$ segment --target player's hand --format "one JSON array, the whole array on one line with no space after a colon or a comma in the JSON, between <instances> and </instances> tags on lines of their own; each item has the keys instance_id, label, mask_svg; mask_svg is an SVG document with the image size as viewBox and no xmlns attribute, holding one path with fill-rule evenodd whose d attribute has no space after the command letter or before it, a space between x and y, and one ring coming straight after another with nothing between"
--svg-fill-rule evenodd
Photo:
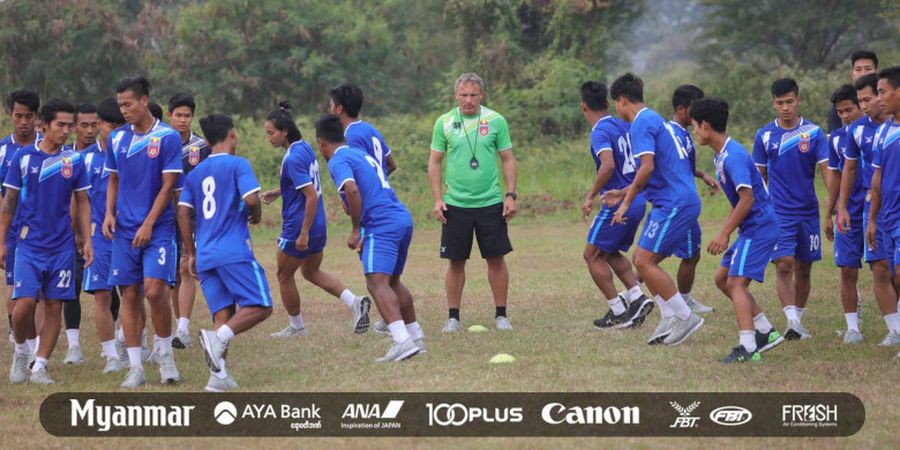
<instances>
[{"instance_id":1,"label":"player's hand","mask_svg":"<svg viewBox=\"0 0 900 450\"><path fill-rule=\"evenodd\" d=\"M104 221L101 227L102 234L108 239L113 239L113 234L115 233L116 221L114 216L108 213L105 216Z\"/></svg>"},{"instance_id":2,"label":"player's hand","mask_svg":"<svg viewBox=\"0 0 900 450\"><path fill-rule=\"evenodd\" d=\"M851 230L851 217L846 209L838 209L837 220L838 231L841 233L845 233Z\"/></svg>"},{"instance_id":3,"label":"player's hand","mask_svg":"<svg viewBox=\"0 0 900 450\"><path fill-rule=\"evenodd\" d=\"M0 270L6 270L6 259L7 249L5 243L6 242L0 242Z\"/></svg>"},{"instance_id":4,"label":"player's hand","mask_svg":"<svg viewBox=\"0 0 900 450\"><path fill-rule=\"evenodd\" d=\"M81 234L76 232L75 235L75 244L77 253L83 257L84 253L83 252L83 248L85 244L85 239Z\"/></svg>"},{"instance_id":5,"label":"player's hand","mask_svg":"<svg viewBox=\"0 0 900 450\"><path fill-rule=\"evenodd\" d=\"M281 195L280 189L273 189L262 193L260 197L261 201L266 205L270 204Z\"/></svg>"},{"instance_id":6,"label":"player's hand","mask_svg":"<svg viewBox=\"0 0 900 450\"><path fill-rule=\"evenodd\" d=\"M870 221L867 226L865 234L866 241L870 249L874 250L878 248L877 243L877 227L875 223Z\"/></svg>"},{"instance_id":7,"label":"player's hand","mask_svg":"<svg viewBox=\"0 0 900 450\"><path fill-rule=\"evenodd\" d=\"M191 254L187 254L184 259L185 259L185 263L190 275L196 279L198 278L196 266L196 256Z\"/></svg>"},{"instance_id":8,"label":"player's hand","mask_svg":"<svg viewBox=\"0 0 900 450\"><path fill-rule=\"evenodd\" d=\"M589 217L591 213L593 205L593 199L591 198L586 198L582 204L581 209L582 215L584 220L586 221L587 217Z\"/></svg>"},{"instance_id":9,"label":"player's hand","mask_svg":"<svg viewBox=\"0 0 900 450\"><path fill-rule=\"evenodd\" d=\"M295 246L298 251L304 251L308 250L309 246L309 236L308 232L301 232L299 236L295 242Z\"/></svg>"},{"instance_id":10,"label":"player's hand","mask_svg":"<svg viewBox=\"0 0 900 450\"><path fill-rule=\"evenodd\" d=\"M631 205L622 202L616 211L613 216L612 223L615 224L625 224L628 218L626 214Z\"/></svg>"},{"instance_id":11,"label":"player's hand","mask_svg":"<svg viewBox=\"0 0 900 450\"><path fill-rule=\"evenodd\" d=\"M826 237L829 241L833 242L835 238L834 231L834 223L830 215L826 215L824 222L824 226L823 226Z\"/></svg>"},{"instance_id":12,"label":"player's hand","mask_svg":"<svg viewBox=\"0 0 900 450\"><path fill-rule=\"evenodd\" d=\"M511 220L517 213L517 201L511 197L506 196L508 197L504 197L503 206L503 210L502 217L507 221Z\"/></svg>"},{"instance_id":13,"label":"player's hand","mask_svg":"<svg viewBox=\"0 0 900 450\"><path fill-rule=\"evenodd\" d=\"M444 211L447 211L447 206L443 200L437 200L434 205L433 212L437 220L446 225L447 221L444 215ZM504 213L505 211L505 201L504 203Z\"/></svg>"},{"instance_id":14,"label":"player's hand","mask_svg":"<svg viewBox=\"0 0 900 450\"><path fill-rule=\"evenodd\" d=\"M712 255L718 255L723 253L727 249L729 241L729 235L720 234L716 235L713 239L709 244L707 250Z\"/></svg>"},{"instance_id":15,"label":"player's hand","mask_svg":"<svg viewBox=\"0 0 900 450\"><path fill-rule=\"evenodd\" d=\"M714 194L718 193L719 189L719 185L718 184L714 178L708 174L704 174L703 178L702 176L702 181L709 187L710 187L712 193Z\"/></svg>"},{"instance_id":16,"label":"player's hand","mask_svg":"<svg viewBox=\"0 0 900 450\"><path fill-rule=\"evenodd\" d=\"M357 252L361 252L361 248L360 229L353 229L350 235L347 240L348 249L349 248L353 250L357 250Z\"/></svg>"},{"instance_id":17,"label":"player's hand","mask_svg":"<svg viewBox=\"0 0 900 450\"><path fill-rule=\"evenodd\" d=\"M146 247L149 243L152 236L152 225L150 225L145 222L137 231L133 240L132 243L133 248L142 248Z\"/></svg>"},{"instance_id":18,"label":"player's hand","mask_svg":"<svg viewBox=\"0 0 900 450\"><path fill-rule=\"evenodd\" d=\"M84 264L83 268L89 268L93 262L94 258L94 254L91 240L87 240L87 241L83 243L83 247L81 247L81 253L84 260Z\"/></svg>"},{"instance_id":19,"label":"player's hand","mask_svg":"<svg viewBox=\"0 0 900 450\"><path fill-rule=\"evenodd\" d=\"M622 189L612 189L605 192L601 197L602 203L608 207L612 207L621 202L624 198L626 194L626 191Z\"/></svg>"}]
</instances>

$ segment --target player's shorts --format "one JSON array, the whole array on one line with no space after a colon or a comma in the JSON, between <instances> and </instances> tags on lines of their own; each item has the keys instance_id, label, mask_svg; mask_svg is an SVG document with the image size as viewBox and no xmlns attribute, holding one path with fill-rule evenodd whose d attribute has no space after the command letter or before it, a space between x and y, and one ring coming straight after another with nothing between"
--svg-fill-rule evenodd
<instances>
[{"instance_id":1,"label":"player's shorts","mask_svg":"<svg viewBox=\"0 0 900 450\"><path fill-rule=\"evenodd\" d=\"M775 261L781 258L790 256L801 262L814 262L822 259L821 248L821 237L819 219L818 216L805 218L787 217L779 217L779 238L770 260Z\"/></svg>"},{"instance_id":2,"label":"player's shorts","mask_svg":"<svg viewBox=\"0 0 900 450\"><path fill-rule=\"evenodd\" d=\"M851 229L843 232L839 232L836 225L834 232L834 254L835 264L837 267L860 268L864 253L865 245L864 239L865 229L861 221L856 223L851 223Z\"/></svg>"},{"instance_id":3,"label":"player's shorts","mask_svg":"<svg viewBox=\"0 0 900 450\"><path fill-rule=\"evenodd\" d=\"M75 299L75 251L74 246L64 250L54 252L38 251L32 250L23 245L16 248L15 268L14 272L15 282L12 299L25 298L39 299L39 294L43 293L43 298L54 300L70 301Z\"/></svg>"},{"instance_id":4,"label":"player's shorts","mask_svg":"<svg viewBox=\"0 0 900 450\"><path fill-rule=\"evenodd\" d=\"M513 250L509 239L507 223L503 216L503 202L480 208L466 208L449 205L444 213L447 222L442 225L440 257L455 261L470 259L473 242L473 232L477 241L482 258L491 258L504 256Z\"/></svg>"},{"instance_id":5,"label":"player's shorts","mask_svg":"<svg viewBox=\"0 0 900 450\"><path fill-rule=\"evenodd\" d=\"M764 281L765 272L778 239L777 234L760 232L755 235L745 236L739 234L737 239L724 254L721 263L721 267L729 268L728 276L733 277L745 277L760 282Z\"/></svg>"},{"instance_id":6,"label":"player's shorts","mask_svg":"<svg viewBox=\"0 0 900 450\"><path fill-rule=\"evenodd\" d=\"M198 272L200 285L206 299L211 315L223 309L237 305L241 307L256 306L272 308L272 298L271 293L264 270L255 260L227 264L211 269Z\"/></svg>"},{"instance_id":7,"label":"player's shorts","mask_svg":"<svg viewBox=\"0 0 900 450\"><path fill-rule=\"evenodd\" d=\"M6 247L7 251L5 259L6 269L5 273L6 283L7 286L14 286L14 276L15 258L17 246L17 239L13 238L14 239L6 239Z\"/></svg>"},{"instance_id":8,"label":"player's shorts","mask_svg":"<svg viewBox=\"0 0 900 450\"><path fill-rule=\"evenodd\" d=\"M304 259L309 256L323 252L327 241L327 235L324 234L319 236L310 236L309 238L307 250L301 251L297 250L296 245L295 245L297 237L291 238L283 236L276 239L276 243L280 251L286 255L298 259Z\"/></svg>"},{"instance_id":9,"label":"player's shorts","mask_svg":"<svg viewBox=\"0 0 900 450\"><path fill-rule=\"evenodd\" d=\"M633 203L626 213L626 222L622 224L612 224L612 218L619 206L608 208L603 206L596 216L588 233L587 242L605 253L627 252L634 241L635 236L645 213L646 203L642 201Z\"/></svg>"},{"instance_id":10,"label":"player's shorts","mask_svg":"<svg viewBox=\"0 0 900 450\"><path fill-rule=\"evenodd\" d=\"M699 221L695 221L687 233L686 239L682 243L675 251L674 254L677 258L688 260L695 257L700 254L701 250L702 231L700 226Z\"/></svg>"},{"instance_id":11,"label":"player's shorts","mask_svg":"<svg viewBox=\"0 0 900 450\"><path fill-rule=\"evenodd\" d=\"M877 248L871 248L866 241L865 243L864 252L864 262L871 263L887 259L887 255L885 243L885 237L882 228L878 226L876 236ZM865 201L864 206L863 223L862 228L864 234L868 224L868 220L870 208L870 201Z\"/></svg>"},{"instance_id":12,"label":"player's shorts","mask_svg":"<svg viewBox=\"0 0 900 450\"><path fill-rule=\"evenodd\" d=\"M97 246L98 239L94 237L94 258L92 264L88 268L84 269L84 278L82 290L87 293L93 294L98 291L111 291L112 287L109 282L109 277L112 251L108 242Z\"/></svg>"},{"instance_id":13,"label":"player's shorts","mask_svg":"<svg viewBox=\"0 0 900 450\"><path fill-rule=\"evenodd\" d=\"M886 242L885 251L891 251L891 257L887 258L889 263L892 275L896 276L897 268L900 267L900 227L899 227L891 232L884 231L883 236Z\"/></svg>"},{"instance_id":14,"label":"player's shorts","mask_svg":"<svg viewBox=\"0 0 900 450\"><path fill-rule=\"evenodd\" d=\"M413 226L411 221L407 224L400 224L392 226L384 226L362 229L361 237L362 245L361 260L365 274L380 273L396 276L401 275L406 264L407 256L413 233Z\"/></svg>"},{"instance_id":15,"label":"player's shorts","mask_svg":"<svg viewBox=\"0 0 900 450\"><path fill-rule=\"evenodd\" d=\"M174 286L176 278L175 269L176 269L177 251L174 237L154 239L144 248L138 249L132 247L132 240L115 236L112 243L109 284L113 286L127 286L143 284L144 278L152 278L165 281L170 287Z\"/></svg>"},{"instance_id":16,"label":"player's shorts","mask_svg":"<svg viewBox=\"0 0 900 450\"><path fill-rule=\"evenodd\" d=\"M674 207L655 207L651 210L645 223L638 244L640 248L662 256L669 256L686 241L688 233L696 222L700 214L701 204L696 203Z\"/></svg>"}]
</instances>

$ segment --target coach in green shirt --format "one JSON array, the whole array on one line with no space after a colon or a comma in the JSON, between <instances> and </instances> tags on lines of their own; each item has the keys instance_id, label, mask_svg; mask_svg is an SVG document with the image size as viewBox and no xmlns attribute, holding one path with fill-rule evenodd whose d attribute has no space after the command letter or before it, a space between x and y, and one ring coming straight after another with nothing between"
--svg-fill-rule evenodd
<instances>
[{"instance_id":1,"label":"coach in green shirt","mask_svg":"<svg viewBox=\"0 0 900 450\"><path fill-rule=\"evenodd\" d=\"M499 113L481 105L484 92L484 82L475 72L460 75L455 84L455 97L459 106L439 117L434 126L428 171L431 188L435 200L434 215L442 224L440 256L450 261L445 281L449 316L442 332L458 332L461 328L459 312L465 280L465 265L471 253L474 232L482 257L487 261L489 281L496 306L495 321L498 330L512 330L506 311L509 277L504 255L512 251L506 223L516 215L516 167L507 122ZM501 166L507 187L505 191L500 187L499 172Z\"/></svg>"}]
</instances>

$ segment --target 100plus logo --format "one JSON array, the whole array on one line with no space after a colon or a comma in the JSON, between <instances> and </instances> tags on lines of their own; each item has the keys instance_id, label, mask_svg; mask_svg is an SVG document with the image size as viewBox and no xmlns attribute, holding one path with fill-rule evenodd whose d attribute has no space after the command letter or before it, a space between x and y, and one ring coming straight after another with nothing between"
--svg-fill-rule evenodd
<instances>
[{"instance_id":1,"label":"100plus logo","mask_svg":"<svg viewBox=\"0 0 900 450\"><path fill-rule=\"evenodd\" d=\"M445 403L437 404L427 403L429 422L429 426L440 426L444 427L451 426L461 426L472 422L497 423L520 423L524 420L523 408L519 407L497 407L493 408L481 407L471 407L458 403L449 404Z\"/></svg>"}]
</instances>

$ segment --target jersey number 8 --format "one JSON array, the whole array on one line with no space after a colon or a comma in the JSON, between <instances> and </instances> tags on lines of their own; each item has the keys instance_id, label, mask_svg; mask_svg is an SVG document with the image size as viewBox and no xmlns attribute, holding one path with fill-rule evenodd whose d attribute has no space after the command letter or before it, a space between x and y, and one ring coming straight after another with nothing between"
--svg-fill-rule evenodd
<instances>
[{"instance_id":1,"label":"jersey number 8","mask_svg":"<svg viewBox=\"0 0 900 450\"><path fill-rule=\"evenodd\" d=\"M216 188L215 179L211 176L207 176L202 182L203 199L202 204L202 210L204 218L208 220L212 218L216 212L216 202L213 196Z\"/></svg>"}]
</instances>

